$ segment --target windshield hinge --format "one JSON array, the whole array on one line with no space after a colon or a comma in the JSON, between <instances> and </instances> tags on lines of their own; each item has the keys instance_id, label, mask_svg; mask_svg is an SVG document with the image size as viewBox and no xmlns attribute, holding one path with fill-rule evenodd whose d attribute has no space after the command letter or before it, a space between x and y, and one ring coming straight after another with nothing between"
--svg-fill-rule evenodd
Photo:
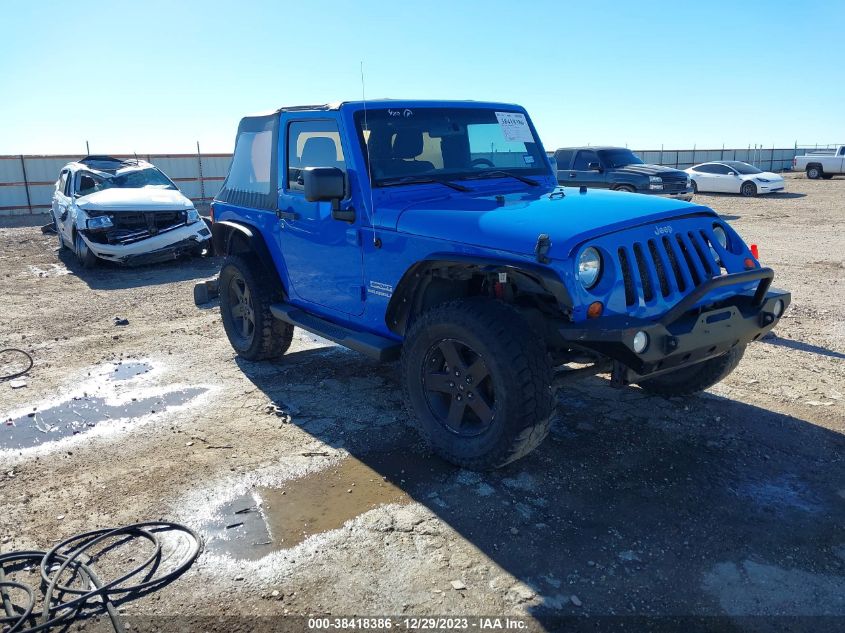
<instances>
[{"instance_id":1,"label":"windshield hinge","mask_svg":"<svg viewBox=\"0 0 845 633\"><path fill-rule=\"evenodd\" d=\"M538 237L534 252L536 258L539 263L546 264L550 263L551 259L547 256L552 244L549 235L545 234L540 234Z\"/></svg>"}]
</instances>

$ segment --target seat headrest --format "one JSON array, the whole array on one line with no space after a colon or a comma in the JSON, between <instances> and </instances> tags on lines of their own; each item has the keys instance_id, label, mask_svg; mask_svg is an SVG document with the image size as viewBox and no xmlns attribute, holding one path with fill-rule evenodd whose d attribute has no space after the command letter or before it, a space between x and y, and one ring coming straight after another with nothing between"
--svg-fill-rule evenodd
<instances>
[{"instance_id":1,"label":"seat headrest","mask_svg":"<svg viewBox=\"0 0 845 633\"><path fill-rule=\"evenodd\" d=\"M393 140L392 145L393 157L397 159L411 159L420 155L423 150L423 136L421 131L412 129L407 129L398 131Z\"/></svg>"},{"instance_id":2,"label":"seat headrest","mask_svg":"<svg viewBox=\"0 0 845 633\"><path fill-rule=\"evenodd\" d=\"M329 166L334 166L338 163L337 152L337 148L334 140L328 137L310 137L305 142L302 152L301 160L302 166L308 167Z\"/></svg>"}]
</instances>

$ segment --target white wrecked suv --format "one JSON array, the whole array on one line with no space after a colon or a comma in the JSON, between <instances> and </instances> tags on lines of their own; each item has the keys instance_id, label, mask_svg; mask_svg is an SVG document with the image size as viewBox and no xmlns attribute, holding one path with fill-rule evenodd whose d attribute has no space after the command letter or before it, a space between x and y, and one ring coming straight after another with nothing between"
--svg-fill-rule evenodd
<instances>
[{"instance_id":1,"label":"white wrecked suv","mask_svg":"<svg viewBox=\"0 0 845 633\"><path fill-rule=\"evenodd\" d=\"M174 259L186 254L200 254L208 246L211 232L192 203L165 174L148 162L135 159L123 160L107 156L89 156L79 161L67 164L61 171L52 200L52 212L60 248L71 248L82 265L89 269L100 259L126 264L145 264Z\"/></svg>"}]
</instances>

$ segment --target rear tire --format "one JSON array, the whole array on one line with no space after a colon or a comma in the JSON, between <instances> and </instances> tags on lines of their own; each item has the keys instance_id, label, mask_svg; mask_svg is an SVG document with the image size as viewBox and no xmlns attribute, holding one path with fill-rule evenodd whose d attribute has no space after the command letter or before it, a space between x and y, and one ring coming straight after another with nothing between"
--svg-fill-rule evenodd
<instances>
[{"instance_id":1,"label":"rear tire","mask_svg":"<svg viewBox=\"0 0 845 633\"><path fill-rule=\"evenodd\" d=\"M698 393L714 385L724 379L736 368L743 356L746 347L738 345L723 355L654 378L641 381L638 385L645 391L665 397L686 396Z\"/></svg>"},{"instance_id":2,"label":"rear tire","mask_svg":"<svg viewBox=\"0 0 845 633\"><path fill-rule=\"evenodd\" d=\"M754 183L750 181L746 181L741 185L740 192L742 196L747 197L755 197L757 194L757 187Z\"/></svg>"},{"instance_id":3,"label":"rear tire","mask_svg":"<svg viewBox=\"0 0 845 633\"><path fill-rule=\"evenodd\" d=\"M74 235L74 251L77 259L84 269L90 269L96 266L97 262L97 257L90 249L80 233L76 232Z\"/></svg>"},{"instance_id":4,"label":"rear tire","mask_svg":"<svg viewBox=\"0 0 845 633\"><path fill-rule=\"evenodd\" d=\"M691 182L694 194L698 194L698 187L696 181L692 180Z\"/></svg>"},{"instance_id":5,"label":"rear tire","mask_svg":"<svg viewBox=\"0 0 845 633\"><path fill-rule=\"evenodd\" d=\"M818 179L823 177L823 172L820 166L815 165L811 165L806 168L806 174L808 179Z\"/></svg>"},{"instance_id":6,"label":"rear tire","mask_svg":"<svg viewBox=\"0 0 845 633\"><path fill-rule=\"evenodd\" d=\"M453 301L436 306L420 316L408 331L402 353L402 368L406 405L416 419L419 432L437 455L461 467L484 470L501 467L526 455L539 445L548 433L554 408L551 386L551 368L544 344L518 312L506 304L488 299L473 298Z\"/></svg>"},{"instance_id":7,"label":"rear tire","mask_svg":"<svg viewBox=\"0 0 845 633\"><path fill-rule=\"evenodd\" d=\"M269 282L260 272L260 268L251 264L251 259L238 256L229 256L224 261L219 278L219 291L221 315L227 336L234 350L243 358L254 361L281 357L285 353L291 344L293 333L293 326L275 318L270 311L270 305L274 302L282 299Z\"/></svg>"}]
</instances>

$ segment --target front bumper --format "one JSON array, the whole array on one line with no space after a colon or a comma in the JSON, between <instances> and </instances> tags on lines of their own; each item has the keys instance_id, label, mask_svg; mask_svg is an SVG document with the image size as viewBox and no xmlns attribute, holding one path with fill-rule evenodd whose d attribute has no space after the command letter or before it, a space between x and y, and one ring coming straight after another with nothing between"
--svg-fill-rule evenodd
<instances>
[{"instance_id":1,"label":"front bumper","mask_svg":"<svg viewBox=\"0 0 845 633\"><path fill-rule=\"evenodd\" d=\"M157 234L151 237L127 244L105 244L90 240L87 236L88 231L82 232L83 237L91 250L96 256L109 261L135 265L171 260L176 258L184 253L204 247L211 236L207 226L205 222L199 221Z\"/></svg>"},{"instance_id":2,"label":"front bumper","mask_svg":"<svg viewBox=\"0 0 845 633\"><path fill-rule=\"evenodd\" d=\"M601 318L591 321L568 324L559 329L559 333L569 344L592 351L622 364L627 371L626 382L636 382L639 377L656 375L722 355L737 345L745 345L762 337L774 327L792 299L789 292L768 289L774 274L768 268L715 278L704 284L657 320L631 318L625 316ZM717 304L698 309L693 308L710 290L727 285L760 281L755 295L739 294ZM644 332L648 338L648 346L640 354L634 350L633 339L638 332Z\"/></svg>"},{"instance_id":3,"label":"front bumper","mask_svg":"<svg viewBox=\"0 0 845 633\"><path fill-rule=\"evenodd\" d=\"M693 197L694 192L691 190L687 191L675 192L665 193L655 192L658 196L674 199L686 201L691 201Z\"/></svg>"},{"instance_id":4,"label":"front bumper","mask_svg":"<svg viewBox=\"0 0 845 633\"><path fill-rule=\"evenodd\" d=\"M768 183L755 183L758 187L760 193L773 193L783 191L785 190L785 181L772 181Z\"/></svg>"}]
</instances>

